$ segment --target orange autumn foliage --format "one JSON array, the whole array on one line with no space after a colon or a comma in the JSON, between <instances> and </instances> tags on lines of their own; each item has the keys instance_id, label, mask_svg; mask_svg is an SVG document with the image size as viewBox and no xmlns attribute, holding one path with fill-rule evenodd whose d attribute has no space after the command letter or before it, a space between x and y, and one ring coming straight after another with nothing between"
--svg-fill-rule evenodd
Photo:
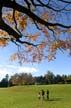
<instances>
[{"instance_id":1,"label":"orange autumn foliage","mask_svg":"<svg viewBox=\"0 0 71 108\"><path fill-rule=\"evenodd\" d=\"M42 28L42 32L46 35L44 36L49 36L49 33L46 29L45 27L43 30Z\"/></svg>"},{"instance_id":2,"label":"orange autumn foliage","mask_svg":"<svg viewBox=\"0 0 71 108\"><path fill-rule=\"evenodd\" d=\"M38 40L37 39L40 35L40 33L35 33L35 34L31 36L31 39L34 41Z\"/></svg>"},{"instance_id":3,"label":"orange autumn foliage","mask_svg":"<svg viewBox=\"0 0 71 108\"><path fill-rule=\"evenodd\" d=\"M2 17L4 22L1 24L5 23L5 29L7 32L3 31L1 29L0 34L0 46L4 47L5 46L11 41L12 42L19 47L17 53L13 54L11 57L11 59L12 61L18 59L20 60L20 63L29 61L36 62L34 61L40 62L43 58L47 58L49 61L53 59L51 58L55 58L56 51L59 49L63 50L64 51L68 49L70 50L70 56L71 54L71 29L68 29L68 25L66 30L61 28L66 26L62 26L61 22L60 22L60 25L58 21L60 21L62 21L56 18L59 16L59 13L57 17L56 15L54 11L57 6L52 8L49 7L52 7L49 5L52 0L50 0L48 4L47 5L43 2L46 0L41 1L43 0L36 2L32 2L35 0L28 1L30 0L21 1L21 3L20 5L18 1L18 5L17 7L17 1L16 1L12 2L13 0L10 1L13 3L15 3L16 2L16 7L12 8L11 4L9 5L6 4L6 6L11 6L9 10L4 12L1 9L2 15ZM8 35L8 27L7 30L6 28L6 24L8 25L7 28L9 25L11 30L10 31ZM65 34L63 38L62 35L66 33L70 34L69 35ZM40 9L38 8L36 7L42 7ZM44 8L45 9L41 9L43 6ZM21 7L18 9L19 5ZM23 11L26 10L25 12ZM45 10L47 9L47 11ZM58 10L57 8L56 10ZM52 11L53 9L53 13ZM53 15L55 14L55 16ZM12 31L12 35L11 33ZM45 8L46 6L46 9ZM50 8L50 11L49 9Z\"/></svg>"},{"instance_id":4,"label":"orange autumn foliage","mask_svg":"<svg viewBox=\"0 0 71 108\"><path fill-rule=\"evenodd\" d=\"M7 40L3 38L0 38L0 45L1 47L5 47L7 43Z\"/></svg>"},{"instance_id":5,"label":"orange autumn foliage","mask_svg":"<svg viewBox=\"0 0 71 108\"><path fill-rule=\"evenodd\" d=\"M18 57L18 53L14 53L16 54L12 54L10 58L11 61L13 61L17 59Z\"/></svg>"}]
</instances>

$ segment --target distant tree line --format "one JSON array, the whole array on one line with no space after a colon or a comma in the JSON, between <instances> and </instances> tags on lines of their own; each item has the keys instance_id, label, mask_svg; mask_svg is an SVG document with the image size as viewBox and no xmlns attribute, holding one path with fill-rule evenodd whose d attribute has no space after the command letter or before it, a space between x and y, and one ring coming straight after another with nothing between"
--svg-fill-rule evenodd
<instances>
[{"instance_id":1,"label":"distant tree line","mask_svg":"<svg viewBox=\"0 0 71 108\"><path fill-rule=\"evenodd\" d=\"M8 87L9 81L9 76L10 75L6 74L5 78L3 78L0 82L0 87Z\"/></svg>"},{"instance_id":2,"label":"distant tree line","mask_svg":"<svg viewBox=\"0 0 71 108\"><path fill-rule=\"evenodd\" d=\"M11 75L10 79L8 74L4 77L6 78L3 78L0 82L0 87L16 86L21 85L42 85L46 84L44 85L51 84L71 84L71 75L58 75L60 74L54 75L53 72L49 71L43 76L37 76L33 77L32 74L28 73L30 74L24 73L17 74L19 73L17 73L12 76Z\"/></svg>"}]
</instances>

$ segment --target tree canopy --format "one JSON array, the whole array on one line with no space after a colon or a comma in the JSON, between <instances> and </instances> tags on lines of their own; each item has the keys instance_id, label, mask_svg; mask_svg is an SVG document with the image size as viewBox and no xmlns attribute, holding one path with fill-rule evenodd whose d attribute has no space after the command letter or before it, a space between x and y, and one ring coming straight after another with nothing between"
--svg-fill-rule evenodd
<instances>
[{"instance_id":1,"label":"tree canopy","mask_svg":"<svg viewBox=\"0 0 71 108\"><path fill-rule=\"evenodd\" d=\"M40 61L43 59L48 59L49 61L53 59L51 58L55 58L56 51L59 50L64 51L69 50L69 54L71 55L71 0L0 0L0 46L4 47L11 42L16 45L17 45L18 49L18 51L14 54L11 56L11 60L19 59L21 63L26 62L33 62Z\"/></svg>"}]
</instances>

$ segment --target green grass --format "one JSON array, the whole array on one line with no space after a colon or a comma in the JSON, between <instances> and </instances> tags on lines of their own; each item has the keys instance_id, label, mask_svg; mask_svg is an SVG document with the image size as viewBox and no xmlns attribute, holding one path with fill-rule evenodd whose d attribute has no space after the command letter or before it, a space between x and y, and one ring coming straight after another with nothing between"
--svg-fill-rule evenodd
<instances>
[{"instance_id":1,"label":"green grass","mask_svg":"<svg viewBox=\"0 0 71 108\"><path fill-rule=\"evenodd\" d=\"M4 88L0 88L0 108L71 108L71 85L43 85L39 86L38 84L38 86L34 85L35 86L20 86L16 87ZM50 93L50 100L48 101L44 100L46 101L38 100L37 95L40 90L41 92L41 89L44 89L46 92L47 88L49 89Z\"/></svg>"}]
</instances>

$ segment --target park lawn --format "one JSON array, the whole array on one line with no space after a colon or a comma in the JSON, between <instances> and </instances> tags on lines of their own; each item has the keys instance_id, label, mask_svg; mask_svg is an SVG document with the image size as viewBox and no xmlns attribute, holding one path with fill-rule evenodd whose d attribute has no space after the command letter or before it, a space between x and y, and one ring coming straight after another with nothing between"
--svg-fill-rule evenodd
<instances>
[{"instance_id":1,"label":"park lawn","mask_svg":"<svg viewBox=\"0 0 71 108\"><path fill-rule=\"evenodd\" d=\"M58 84L60 85L35 85L31 86L33 85L27 86L18 86L6 88L0 88L0 108L71 108L71 84L69 85L65 84L65 85ZM50 93L50 97L49 101L45 100L46 101L42 101L42 99L40 100L38 100L37 95L40 90L41 92L41 89L44 89L46 93L46 90L49 89Z\"/></svg>"}]
</instances>

